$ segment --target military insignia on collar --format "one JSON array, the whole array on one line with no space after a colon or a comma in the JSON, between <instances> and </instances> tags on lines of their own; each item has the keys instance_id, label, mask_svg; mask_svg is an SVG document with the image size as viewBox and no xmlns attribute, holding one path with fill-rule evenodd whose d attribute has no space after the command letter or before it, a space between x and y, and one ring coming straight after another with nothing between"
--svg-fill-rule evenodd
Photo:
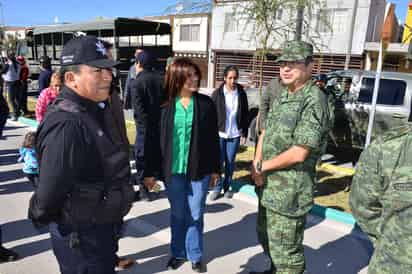
<instances>
[{"instance_id":1,"label":"military insignia on collar","mask_svg":"<svg viewBox=\"0 0 412 274\"><path fill-rule=\"evenodd\" d=\"M101 53L102 54L106 56L107 51L102 42L100 41L99 40L96 44L96 51Z\"/></svg>"}]
</instances>

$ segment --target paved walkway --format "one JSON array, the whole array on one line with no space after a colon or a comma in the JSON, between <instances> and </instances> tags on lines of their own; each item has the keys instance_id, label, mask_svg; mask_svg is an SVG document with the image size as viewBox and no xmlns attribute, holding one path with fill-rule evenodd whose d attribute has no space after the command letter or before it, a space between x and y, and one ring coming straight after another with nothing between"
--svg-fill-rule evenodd
<instances>
[{"instance_id":1,"label":"paved walkway","mask_svg":"<svg viewBox=\"0 0 412 274\"><path fill-rule=\"evenodd\" d=\"M19 261L0 265L0 274L48 274L59 273L57 264L51 250L48 231L37 232L26 218L28 202L32 192L31 185L27 183L21 171L21 164L16 163L18 149L28 128L17 123L8 122L5 134L7 140L0 140L0 205L2 209L0 216L0 223L2 224L4 245L17 251L22 257ZM269 263L262 254L256 238L255 228L256 218L256 199L238 193L232 200L222 199L208 203L205 219L205 255L204 259L207 263L208 273L223 274L247 273L252 269L264 270ZM168 259L170 233L169 226L169 204L163 192L161 197L153 202L137 202L127 217L124 236L120 242L120 255L128 256L136 260L136 266L126 271L118 271L125 274L174 273L193 273L188 263L177 271L165 271L165 265ZM339 274L366 273L371 248L364 236L349 226L329 220L323 220L315 216L309 216L304 240L307 263L307 273L316 274L334 273Z\"/></svg>"}]
</instances>

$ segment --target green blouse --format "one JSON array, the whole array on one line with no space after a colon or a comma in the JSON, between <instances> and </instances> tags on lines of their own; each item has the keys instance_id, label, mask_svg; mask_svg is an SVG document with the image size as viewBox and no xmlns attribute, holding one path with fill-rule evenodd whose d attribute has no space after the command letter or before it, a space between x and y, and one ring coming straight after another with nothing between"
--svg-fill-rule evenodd
<instances>
[{"instance_id":1,"label":"green blouse","mask_svg":"<svg viewBox=\"0 0 412 274\"><path fill-rule=\"evenodd\" d=\"M173 133L172 161L172 174L186 174L187 172L189 154L191 138L193 118L193 97L191 97L189 104L186 109L184 107L181 102L181 98L177 97L175 101L175 111Z\"/></svg>"}]
</instances>

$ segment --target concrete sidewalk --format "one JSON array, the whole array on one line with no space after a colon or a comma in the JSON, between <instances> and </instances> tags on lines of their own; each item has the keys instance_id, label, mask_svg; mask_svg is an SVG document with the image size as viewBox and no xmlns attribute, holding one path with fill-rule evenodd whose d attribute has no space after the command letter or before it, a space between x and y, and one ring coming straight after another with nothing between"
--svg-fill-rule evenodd
<instances>
[{"instance_id":1,"label":"concrete sidewalk","mask_svg":"<svg viewBox=\"0 0 412 274\"><path fill-rule=\"evenodd\" d=\"M28 202L32 192L31 185L27 183L21 170L21 164L16 163L18 151L24 135L30 129L22 124L8 122L5 132L6 140L0 140L0 205L3 209L0 218L3 230L3 241L6 247L15 249L22 257L19 261L0 265L0 274L30 274L59 273L57 264L51 250L48 231L37 232L26 218ZM208 268L208 273L224 274L247 273L253 269L263 270L269 264L257 242L255 230L256 218L256 199L238 193L232 200L222 198L213 202L208 202L205 218L205 232L204 236L205 250L204 258ZM165 266L169 257L169 242L170 238L169 219L169 205L164 192L158 200L151 202L137 202L126 218L124 236L121 240L119 254L134 258L137 263L133 268L118 272L127 274L136 273L142 274L157 273L193 273L188 263L177 271L166 271ZM307 273L319 274L330 273L342 274L361 273L365 274L371 251L370 243L364 236L348 225L310 215L305 233L305 254L307 261Z\"/></svg>"}]
</instances>

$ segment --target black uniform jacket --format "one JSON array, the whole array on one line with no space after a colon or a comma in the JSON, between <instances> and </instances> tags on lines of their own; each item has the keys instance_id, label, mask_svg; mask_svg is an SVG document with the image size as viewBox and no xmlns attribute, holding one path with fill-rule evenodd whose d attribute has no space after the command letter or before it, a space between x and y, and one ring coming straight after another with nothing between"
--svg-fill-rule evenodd
<instances>
[{"instance_id":1,"label":"black uniform jacket","mask_svg":"<svg viewBox=\"0 0 412 274\"><path fill-rule=\"evenodd\" d=\"M124 151L122 159L116 159L117 165L111 167L110 175L105 169L99 151L92 133L85 123L77 116L72 113L64 111L57 111L45 116L37 131L36 140L36 151L38 155L40 167L39 178L39 184L31 200L29 215L31 219L43 223L47 223L51 221L59 221L60 214L68 195L73 188L75 184L90 184L105 181L104 177L109 175L112 181L116 181L130 175L130 170L128 162L128 151ZM68 99L80 107L81 111L86 111L97 122L104 132L112 141L112 147L106 149L121 151L126 149L121 137L113 134L120 134L112 128L114 122L108 121L107 116L109 111L107 102L99 104L81 97L65 86L57 99Z\"/></svg>"}]
</instances>

